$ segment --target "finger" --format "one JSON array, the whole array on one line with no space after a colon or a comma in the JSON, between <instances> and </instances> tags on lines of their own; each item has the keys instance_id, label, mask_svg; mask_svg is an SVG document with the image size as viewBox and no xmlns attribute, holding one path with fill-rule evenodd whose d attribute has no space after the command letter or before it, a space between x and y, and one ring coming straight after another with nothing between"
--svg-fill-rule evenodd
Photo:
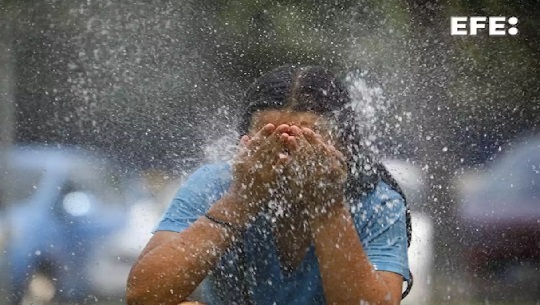
<instances>
[{"instance_id":1,"label":"finger","mask_svg":"<svg viewBox=\"0 0 540 305\"><path fill-rule=\"evenodd\" d=\"M252 148L256 148L261 145L261 143L275 131L275 125L273 124L267 124L262 128L252 137L248 147Z\"/></svg>"},{"instance_id":2,"label":"finger","mask_svg":"<svg viewBox=\"0 0 540 305\"><path fill-rule=\"evenodd\" d=\"M289 134L287 133L282 133L279 138L281 142L281 143L286 144L288 142Z\"/></svg>"},{"instance_id":3,"label":"finger","mask_svg":"<svg viewBox=\"0 0 540 305\"><path fill-rule=\"evenodd\" d=\"M284 152L278 154L278 159L276 164L278 168L283 169L285 165L287 165L291 160L290 156L286 153L282 153Z\"/></svg>"},{"instance_id":4,"label":"finger","mask_svg":"<svg viewBox=\"0 0 540 305\"><path fill-rule=\"evenodd\" d=\"M298 150L298 144L297 137L293 136L288 136L287 139L286 143L286 147L287 147L289 151L294 151Z\"/></svg>"},{"instance_id":5,"label":"finger","mask_svg":"<svg viewBox=\"0 0 540 305\"><path fill-rule=\"evenodd\" d=\"M299 150L308 151L312 156L310 157L312 157L316 154L319 149L317 146L317 142L313 139L313 131L310 131L312 130L306 128L302 128L302 131L300 135L296 137L298 143L299 149Z\"/></svg>"},{"instance_id":6,"label":"finger","mask_svg":"<svg viewBox=\"0 0 540 305\"><path fill-rule=\"evenodd\" d=\"M339 160L344 161L345 161L345 155L335 147L331 145L326 145L327 148L331 154L339 159Z\"/></svg>"},{"instance_id":7,"label":"finger","mask_svg":"<svg viewBox=\"0 0 540 305\"><path fill-rule=\"evenodd\" d=\"M267 139L264 144L266 145L267 151L272 156L276 156L277 158L277 153L283 151L284 145L284 143L281 138L282 138L282 134L281 134L276 130L275 132L270 135Z\"/></svg>"},{"instance_id":8,"label":"finger","mask_svg":"<svg viewBox=\"0 0 540 305\"><path fill-rule=\"evenodd\" d=\"M264 136L268 136L272 133L274 132L275 128L276 128L274 124L267 124L262 128L261 133Z\"/></svg>"},{"instance_id":9,"label":"finger","mask_svg":"<svg viewBox=\"0 0 540 305\"><path fill-rule=\"evenodd\" d=\"M249 150L248 146L250 142L250 140L245 136L243 136L240 140L239 144L236 148L236 154L235 158L237 159L241 159L248 155L249 154Z\"/></svg>"},{"instance_id":10,"label":"finger","mask_svg":"<svg viewBox=\"0 0 540 305\"><path fill-rule=\"evenodd\" d=\"M241 137L240 142L241 146L247 146L247 144L251 141L251 137L247 136L249 135L245 135Z\"/></svg>"},{"instance_id":11,"label":"finger","mask_svg":"<svg viewBox=\"0 0 540 305\"><path fill-rule=\"evenodd\" d=\"M326 147L328 147L330 152L329 157L332 161L327 163L331 164L331 166L332 170L340 176L344 173L346 177L347 165L347 161L344 155L338 150L333 146L329 145Z\"/></svg>"},{"instance_id":12,"label":"finger","mask_svg":"<svg viewBox=\"0 0 540 305\"><path fill-rule=\"evenodd\" d=\"M321 136L312 130L308 128L304 128L303 127L302 132L307 141L316 149L325 153L326 153L330 152L327 146L323 141Z\"/></svg>"},{"instance_id":13,"label":"finger","mask_svg":"<svg viewBox=\"0 0 540 305\"><path fill-rule=\"evenodd\" d=\"M313 162L316 157L316 155L313 147L306 139L303 135L299 135L301 136L295 137L294 141L296 145L296 149L292 152L293 157L299 162L298 165L304 164L304 165L311 160Z\"/></svg>"},{"instance_id":14,"label":"finger","mask_svg":"<svg viewBox=\"0 0 540 305\"><path fill-rule=\"evenodd\" d=\"M275 131L265 139L261 139L261 142L259 146L256 150L255 157L262 161L265 160L269 160L269 162L274 163L277 159L278 153L284 151L284 144L280 141L281 133ZM266 162L268 161L263 161Z\"/></svg>"},{"instance_id":15,"label":"finger","mask_svg":"<svg viewBox=\"0 0 540 305\"><path fill-rule=\"evenodd\" d=\"M281 156L280 154L283 154L288 155L289 147L288 149L288 144L287 144L289 136L287 133L281 134L280 133L276 131L275 139L276 139L270 151L270 153L274 156L282 157Z\"/></svg>"},{"instance_id":16,"label":"finger","mask_svg":"<svg viewBox=\"0 0 540 305\"><path fill-rule=\"evenodd\" d=\"M292 142L296 145L296 149L294 149L298 152L302 152L311 151L313 148L303 135L298 135L300 136L295 136L294 139L291 139L291 143Z\"/></svg>"},{"instance_id":17,"label":"finger","mask_svg":"<svg viewBox=\"0 0 540 305\"><path fill-rule=\"evenodd\" d=\"M298 135L300 136L295 136L295 141L297 144L298 150L301 150L312 149L312 145L307 141L306 137L302 134Z\"/></svg>"},{"instance_id":18,"label":"finger","mask_svg":"<svg viewBox=\"0 0 540 305\"><path fill-rule=\"evenodd\" d=\"M274 124L267 124L261 128L253 137L254 139L265 138L272 134L275 130L275 128L276 128Z\"/></svg>"},{"instance_id":19,"label":"finger","mask_svg":"<svg viewBox=\"0 0 540 305\"><path fill-rule=\"evenodd\" d=\"M302 132L301 128L295 125L291 126L290 125L289 132L290 134L294 136L298 136L302 134Z\"/></svg>"},{"instance_id":20,"label":"finger","mask_svg":"<svg viewBox=\"0 0 540 305\"><path fill-rule=\"evenodd\" d=\"M276 128L275 130L281 133L288 133L289 131L291 126L287 124L282 124L277 127Z\"/></svg>"},{"instance_id":21,"label":"finger","mask_svg":"<svg viewBox=\"0 0 540 305\"><path fill-rule=\"evenodd\" d=\"M302 133L308 142L313 145L318 145L320 141L320 136L311 129L309 128L304 128L306 127L302 128Z\"/></svg>"},{"instance_id":22,"label":"finger","mask_svg":"<svg viewBox=\"0 0 540 305\"><path fill-rule=\"evenodd\" d=\"M251 139L247 142L245 147L248 149L253 150L258 149L260 146L264 138L253 136L255 137L249 138Z\"/></svg>"}]
</instances>

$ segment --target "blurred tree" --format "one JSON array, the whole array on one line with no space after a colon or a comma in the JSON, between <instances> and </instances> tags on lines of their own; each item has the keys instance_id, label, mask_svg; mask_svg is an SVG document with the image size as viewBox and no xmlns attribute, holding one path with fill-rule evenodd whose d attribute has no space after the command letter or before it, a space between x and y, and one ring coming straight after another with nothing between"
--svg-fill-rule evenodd
<instances>
[{"instance_id":1,"label":"blurred tree","mask_svg":"<svg viewBox=\"0 0 540 305\"><path fill-rule=\"evenodd\" d=\"M186 169L194 165L201 154L200 144L217 128L211 128L212 116L207 116L207 111L213 111L234 96L236 85L217 73L205 55L205 46L214 41L205 35L211 35L213 28L205 17L205 9L196 14L189 10L190 2L185 2L182 7L168 3L133 3L129 1L103 2L76 1L59 3L54 1L32 2L33 1L14 2L8 13L17 16L13 34L17 77L15 94L17 117L16 139L21 142L40 142L78 144L102 150L136 167L150 167Z\"/></svg>"},{"instance_id":2,"label":"blurred tree","mask_svg":"<svg viewBox=\"0 0 540 305\"><path fill-rule=\"evenodd\" d=\"M443 1L409 0L415 36L412 52L419 61L415 65L417 73L414 84L417 111L413 121L421 127L418 131L422 140L419 144L429 183L429 194L426 206L438 224L436 265L449 276L436 278L443 282L442 287L456 286L461 280L460 238L462 238L456 218L456 195L454 184L455 173L464 166L484 162L497 151L501 144L515 138L518 134L538 130L538 100L540 84L539 65L540 55L538 48L530 46L530 41L540 39L540 31L530 28L538 19L539 5L525 5L508 1L455 1L451 3ZM479 36L453 37L449 34L451 16L520 16L520 37L488 37L485 32Z\"/></svg>"},{"instance_id":3,"label":"blurred tree","mask_svg":"<svg viewBox=\"0 0 540 305\"><path fill-rule=\"evenodd\" d=\"M5 12L7 11L0 10L0 175L2 175L2 169L4 168L6 160L3 153L10 147L12 140L12 135L14 127L13 110L13 91L14 83L12 51L11 34L12 28L10 16ZM0 208L2 208L4 203L3 192L3 179L0 179Z\"/></svg>"},{"instance_id":4,"label":"blurred tree","mask_svg":"<svg viewBox=\"0 0 540 305\"><path fill-rule=\"evenodd\" d=\"M338 66L343 64L342 52L346 42L341 35L334 31L339 18L343 16L353 5L355 1L336 1L331 4L327 2L305 1L256 1L239 0L235 1L219 1L215 3L217 14L217 26L221 39L216 49L217 55L221 57L222 65L233 74L253 78L276 66L288 63L315 64L325 64L331 66Z\"/></svg>"},{"instance_id":5,"label":"blurred tree","mask_svg":"<svg viewBox=\"0 0 540 305\"><path fill-rule=\"evenodd\" d=\"M449 91L452 96L451 102L455 104L457 112L454 117L459 126L465 126L453 141L459 145L460 156L466 165L473 165L488 161L499 149L504 144L518 137L538 132L540 124L540 60L540 19L538 14L540 10L540 3L532 1L456 1L448 7L448 15L463 15L463 11L470 15L501 16L519 16L518 36L490 37L485 34L471 37L459 37L454 40L456 52L452 64L457 67L460 76L449 86Z\"/></svg>"},{"instance_id":6,"label":"blurred tree","mask_svg":"<svg viewBox=\"0 0 540 305\"><path fill-rule=\"evenodd\" d=\"M4 15L0 15L0 63L0 150L6 148L11 142L13 126L13 111L12 107L13 99L13 81L14 77L12 69L13 66L11 52L11 29L10 18Z\"/></svg>"},{"instance_id":7,"label":"blurred tree","mask_svg":"<svg viewBox=\"0 0 540 305\"><path fill-rule=\"evenodd\" d=\"M410 139L411 123L408 119L410 110L404 109L403 99L411 90L412 84L402 80L411 78L411 65L415 62L409 57L410 39L410 17L405 4L398 0L381 2L377 1L349 1L343 0L330 2L304 1L231 1L212 2L216 15L217 32L215 50L216 57L221 59L215 65L242 84L250 83L256 77L274 67L284 64L323 65L338 73L342 77L353 83L358 81L360 77L367 81L371 87L380 87L386 97L371 102L372 97L361 98L360 94L353 94L358 98L358 112L366 112L368 108L375 107L376 115L367 114L362 119L372 135L370 142L379 146L388 147L396 146L398 139ZM365 90L362 86L352 86L356 89ZM409 151L413 151L412 145L408 145ZM400 149L392 149L391 155ZM203 5L212 5L209 1Z\"/></svg>"},{"instance_id":8,"label":"blurred tree","mask_svg":"<svg viewBox=\"0 0 540 305\"><path fill-rule=\"evenodd\" d=\"M412 121L418 126L416 138L417 152L425 174L427 187L427 196L421 206L424 211L431 215L436 225L434 241L435 245L435 263L438 271L446 276L441 277L435 276L433 280L435 297L441 295L437 289L441 280L446 287L453 287L454 276L459 276L461 267L457 259L459 252L459 232L456 232L456 204L452 181L454 172L459 165L456 161L456 146L453 141L453 135L459 131L459 124L456 124L455 107L451 102L451 95L448 89L457 77L456 69L451 60L455 55L453 40L449 33L449 18L446 14L445 2L436 0L408 0L408 6L411 13L411 23L413 35L410 53L415 62L412 66L414 72L412 82L413 89L407 101L411 108L416 110L413 115Z\"/></svg>"},{"instance_id":9,"label":"blurred tree","mask_svg":"<svg viewBox=\"0 0 540 305\"><path fill-rule=\"evenodd\" d=\"M413 158L425 154L428 146L432 148L434 163L443 148L442 143L454 143L447 151L451 160L470 159L478 150L478 142L487 141L495 146L522 130L537 126L538 66L538 4L527 2L496 1L375 1L371 0L318 2L314 0L279 1L185 1L181 4L174 2L93 2L83 1L59 2L50 0L38 3L31 1L10 1L5 11L17 17L13 28L16 80L15 95L17 119L16 138L21 141L76 143L98 147L139 165L168 167L183 159L192 165L202 152L196 147L219 136L215 133L201 133L197 126L213 127L216 122L232 124L236 101L250 82L261 73L284 63L321 64L344 74L359 69L364 77L370 77L383 88L386 98L378 110L376 137L392 144L402 145L401 153ZM449 38L449 16L453 14L503 14L520 16L519 36L497 39L483 37ZM417 126L424 126L432 131L418 130Z\"/></svg>"}]
</instances>

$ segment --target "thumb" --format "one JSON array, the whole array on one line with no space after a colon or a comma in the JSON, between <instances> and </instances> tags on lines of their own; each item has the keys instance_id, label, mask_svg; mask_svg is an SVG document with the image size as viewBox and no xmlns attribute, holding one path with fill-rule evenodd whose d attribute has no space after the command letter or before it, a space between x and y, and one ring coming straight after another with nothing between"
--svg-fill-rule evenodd
<instances>
[{"instance_id":1,"label":"thumb","mask_svg":"<svg viewBox=\"0 0 540 305\"><path fill-rule=\"evenodd\" d=\"M247 144L251 141L251 137L247 135L245 135L241 137L240 141L240 145L244 147L248 145Z\"/></svg>"}]
</instances>

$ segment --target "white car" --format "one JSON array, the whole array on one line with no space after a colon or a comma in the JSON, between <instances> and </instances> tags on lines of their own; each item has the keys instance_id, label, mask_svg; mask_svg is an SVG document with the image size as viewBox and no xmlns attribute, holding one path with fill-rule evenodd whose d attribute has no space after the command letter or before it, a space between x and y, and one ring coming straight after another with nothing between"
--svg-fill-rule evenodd
<instances>
[{"instance_id":1,"label":"white car","mask_svg":"<svg viewBox=\"0 0 540 305\"><path fill-rule=\"evenodd\" d=\"M152 232L157 225L164 211L171 201L179 184L178 181L171 181L163 188L158 191L160 195L156 196L148 194L148 196L142 197L130 207L127 218L128 218L127 224L124 229L108 237L102 245L97 249L88 265L88 275L92 286L95 291L99 291L109 298L124 298L127 280L131 268L146 245L152 236Z\"/></svg>"}]
</instances>

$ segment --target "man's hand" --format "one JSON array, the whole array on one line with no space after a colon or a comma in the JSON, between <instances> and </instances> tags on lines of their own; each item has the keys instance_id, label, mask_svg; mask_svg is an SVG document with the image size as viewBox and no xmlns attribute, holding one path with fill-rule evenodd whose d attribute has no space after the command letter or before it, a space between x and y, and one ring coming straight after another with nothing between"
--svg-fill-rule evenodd
<instances>
[{"instance_id":1,"label":"man's hand","mask_svg":"<svg viewBox=\"0 0 540 305\"><path fill-rule=\"evenodd\" d=\"M286 153L288 149L287 144L288 137L286 133L288 129L289 125L281 125L276 128L273 124L267 124L258 132L253 137L243 136L241 140L240 150L233 163L233 182L230 192L244 201L249 207L250 212L257 212L264 208L266 203L270 200L279 187L279 182L283 177L283 173L284 167L288 160Z\"/></svg>"},{"instance_id":2,"label":"man's hand","mask_svg":"<svg viewBox=\"0 0 540 305\"><path fill-rule=\"evenodd\" d=\"M244 136L241 141L241 147L233 166L233 185L230 192L239 196L256 210L260 211L270 201L279 202L295 209L301 208L310 216L314 217L328 211L328 207L343 198L344 184L346 177L346 165L344 156L332 145L326 142L321 136L310 129L292 125L283 124L277 127L271 124L264 126L254 137Z\"/></svg>"},{"instance_id":3,"label":"man's hand","mask_svg":"<svg viewBox=\"0 0 540 305\"><path fill-rule=\"evenodd\" d=\"M295 141L295 149L291 155L292 160L287 167L287 175L291 177L290 187L298 198L298 202L302 202L305 213L312 217L329 212L329 207L336 204L337 202L341 202L344 194L344 185L347 173L347 169L345 159L342 153L337 150L334 146L328 143L318 134L308 128L303 128L299 130L295 127L291 128Z\"/></svg>"}]
</instances>

